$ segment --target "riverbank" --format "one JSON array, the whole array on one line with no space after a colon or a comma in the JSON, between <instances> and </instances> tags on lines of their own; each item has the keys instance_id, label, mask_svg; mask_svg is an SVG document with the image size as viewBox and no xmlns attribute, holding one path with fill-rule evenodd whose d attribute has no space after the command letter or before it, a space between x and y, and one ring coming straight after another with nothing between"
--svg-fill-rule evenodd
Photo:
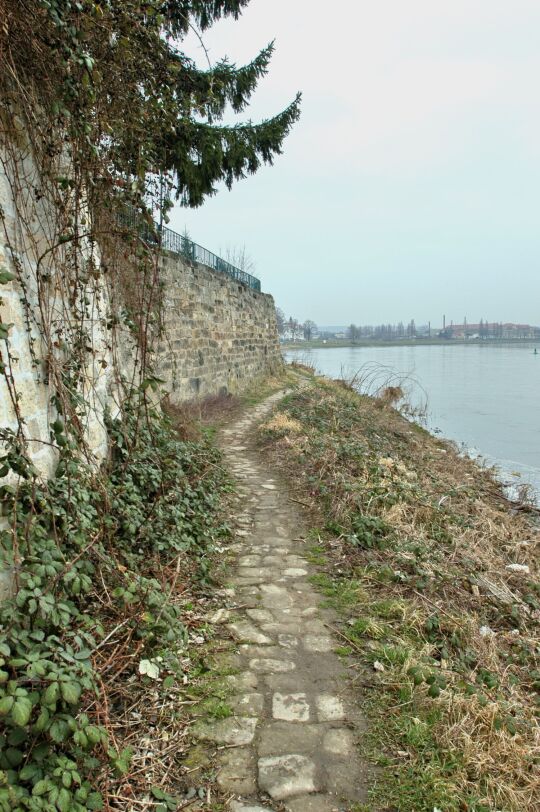
<instances>
[{"instance_id":1,"label":"riverbank","mask_svg":"<svg viewBox=\"0 0 540 812\"><path fill-rule=\"evenodd\" d=\"M293 350L312 349L339 348L374 347L443 346L508 346L535 345L534 339L501 339L494 340L472 339L463 340L459 339L418 338L416 339L382 340L374 340L370 339L353 341L346 339L333 339L323 340L319 339L308 341L285 342L281 344L281 349L285 351ZM540 349L540 341L536 341L538 345Z\"/></svg>"},{"instance_id":2,"label":"riverbank","mask_svg":"<svg viewBox=\"0 0 540 812\"><path fill-rule=\"evenodd\" d=\"M451 345L380 346L368 348L359 347L291 350L285 354L289 361L299 361L312 367L318 373L331 378L345 378L364 394L376 394L379 389L392 385L405 390L407 401L423 415L427 426L435 433L458 444L462 450L474 457L482 457L498 467L500 477L514 493L528 486L540 504L540 430L536 415L540 397L539 354L535 356L533 343L511 345L477 344L467 345L460 343Z\"/></svg>"},{"instance_id":3,"label":"riverbank","mask_svg":"<svg viewBox=\"0 0 540 812\"><path fill-rule=\"evenodd\" d=\"M340 616L341 654L348 664L360 707L369 719L369 733L358 756L373 761L379 769L366 809L372 812L393 807L405 812L513 810L531 812L540 806L538 696L540 689L539 635L540 599L537 552L540 539L535 513L508 503L492 474L460 456L451 446L401 417L386 400L363 397L336 383L312 377L311 386L284 399L260 431L261 447L287 478L294 498L311 512L311 529L306 546L310 560L321 568L313 582Z\"/></svg>"}]
</instances>

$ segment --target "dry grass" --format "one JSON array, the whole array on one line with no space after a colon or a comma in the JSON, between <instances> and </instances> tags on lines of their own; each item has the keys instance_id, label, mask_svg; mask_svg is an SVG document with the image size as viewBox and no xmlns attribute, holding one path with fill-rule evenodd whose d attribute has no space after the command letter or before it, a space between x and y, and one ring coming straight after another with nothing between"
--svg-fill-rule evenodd
<instances>
[{"instance_id":1,"label":"dry grass","mask_svg":"<svg viewBox=\"0 0 540 812\"><path fill-rule=\"evenodd\" d=\"M270 395L286 387L295 387L298 383L298 376L284 367L272 375L252 381L244 388L237 393L223 392L194 399L190 401L185 401L180 404L172 403L168 396L163 399L161 404L163 409L173 421L181 437L188 440L195 440L199 438L203 429L210 427L214 429L232 421L235 417L239 416L246 407L255 405Z\"/></svg>"},{"instance_id":2,"label":"dry grass","mask_svg":"<svg viewBox=\"0 0 540 812\"><path fill-rule=\"evenodd\" d=\"M240 398L229 393L219 394L181 403L181 404L172 403L169 397L164 398L161 404L163 409L172 420L180 436L186 440L195 440L200 437L202 426L208 424L219 424L228 420L232 420L236 414L240 412L242 405Z\"/></svg>"},{"instance_id":3,"label":"dry grass","mask_svg":"<svg viewBox=\"0 0 540 812\"><path fill-rule=\"evenodd\" d=\"M101 681L103 702L87 709L107 730L110 742L118 753L129 747L132 754L128 771L111 785L107 773L103 775L102 789L107 809L126 809L131 802L136 809L154 809L157 800L150 794L150 787L158 787L178 795L192 783L183 763L190 748L190 720L188 712L193 703L190 693L196 678L197 659L193 660L193 652L198 651L197 657L201 656L201 645L208 639L204 617L209 608L209 600L197 594L196 583L191 562L187 558L161 572L164 594L174 585L172 602L182 607L183 621L189 636L184 645L175 652L185 673L184 685L176 681L169 688L164 687L163 676L154 681L142 676L135 676L144 643L137 639L136 628L130 621L131 614L122 619L122 614L109 618L110 636L95 654L94 664Z\"/></svg>"},{"instance_id":4,"label":"dry grass","mask_svg":"<svg viewBox=\"0 0 540 812\"><path fill-rule=\"evenodd\" d=\"M405 392L401 386L385 386L378 396L377 400L384 405L393 406L405 398Z\"/></svg>"},{"instance_id":5,"label":"dry grass","mask_svg":"<svg viewBox=\"0 0 540 812\"><path fill-rule=\"evenodd\" d=\"M371 707L376 748L392 761L378 799L406 810L495 810L530 812L540 808L540 729L538 724L540 684L540 587L538 551L540 540L538 514L530 505L509 503L491 472L460 456L454 447L426 433L390 407L395 397L368 398L326 381L316 380L312 388L290 398L262 429L262 439L283 464L287 463L305 501L311 497L318 521L325 523L324 548L331 565L320 586L350 622L343 627L355 649L362 651L362 681L369 680L377 700ZM421 743L414 719L426 726ZM370 665L377 659L386 669L375 673Z\"/></svg>"},{"instance_id":6,"label":"dry grass","mask_svg":"<svg viewBox=\"0 0 540 812\"><path fill-rule=\"evenodd\" d=\"M277 413L266 423L266 428L275 435L284 437L289 437L301 434L303 430L301 423L297 420L292 419L283 413Z\"/></svg>"},{"instance_id":7,"label":"dry grass","mask_svg":"<svg viewBox=\"0 0 540 812\"><path fill-rule=\"evenodd\" d=\"M460 782L482 782L486 796L496 809L529 810L538 809L539 777L537 773L537 761L540 754L540 730L537 725L525 735L518 732L512 735L500 727L501 709L499 701L491 701L484 705L479 702L478 697L467 697L444 692L439 700L445 711L434 734L442 747L456 750L461 754L465 772ZM513 703L509 698L509 705L514 704L514 712L519 715L522 707L521 697L517 694Z\"/></svg>"}]
</instances>

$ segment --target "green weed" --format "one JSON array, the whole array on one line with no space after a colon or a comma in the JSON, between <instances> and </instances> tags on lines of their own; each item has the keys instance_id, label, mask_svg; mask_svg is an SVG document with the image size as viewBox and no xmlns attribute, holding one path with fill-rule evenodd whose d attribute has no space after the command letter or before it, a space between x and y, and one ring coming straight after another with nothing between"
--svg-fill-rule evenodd
<instances>
[{"instance_id":1,"label":"green weed","mask_svg":"<svg viewBox=\"0 0 540 812\"><path fill-rule=\"evenodd\" d=\"M0 502L9 527L0 531L1 568L18 568L17 595L0 603L0 716L3 724L0 739L0 810L53 809L79 812L101 808L102 801L96 788L98 774L127 774L132 750L113 746L96 710L106 700L95 654L108 642L107 629L123 633L126 646L137 648L138 656L124 669L123 680L135 679L153 688L158 677L169 691L184 674L181 660L187 645L187 630L183 621L183 608L163 572L171 561L184 560L194 578L207 581L213 544L225 531L216 518L224 481L218 452L205 443L180 442L169 422L140 403L126 403L122 421L108 422L112 458L107 469L98 473L84 462L68 427L60 417L53 425L54 437L62 451L54 478L43 484L13 438L1 462L3 470L15 470L21 479L17 490L8 485L0 486ZM20 543L24 542L24 566L20 566ZM12 529L24 528L23 537Z\"/></svg>"}]
</instances>

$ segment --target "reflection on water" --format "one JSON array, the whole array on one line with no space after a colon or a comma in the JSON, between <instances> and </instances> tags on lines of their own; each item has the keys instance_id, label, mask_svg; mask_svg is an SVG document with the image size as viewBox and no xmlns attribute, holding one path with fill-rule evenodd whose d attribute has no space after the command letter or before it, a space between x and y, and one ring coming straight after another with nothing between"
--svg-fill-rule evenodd
<instances>
[{"instance_id":1,"label":"reflection on water","mask_svg":"<svg viewBox=\"0 0 540 812\"><path fill-rule=\"evenodd\" d=\"M398 381L405 378L412 405L421 405L427 401L428 423L432 430L439 430L442 435L463 445L470 453L482 457L499 468L501 477L515 486L525 482L531 484L540 498L540 354L534 355L535 344L525 345L455 345L363 347L294 350L286 353L288 360L305 360L323 374L333 377L353 377L360 369L360 378L375 365L383 365L393 371ZM386 369L379 381L388 373Z\"/></svg>"}]
</instances>

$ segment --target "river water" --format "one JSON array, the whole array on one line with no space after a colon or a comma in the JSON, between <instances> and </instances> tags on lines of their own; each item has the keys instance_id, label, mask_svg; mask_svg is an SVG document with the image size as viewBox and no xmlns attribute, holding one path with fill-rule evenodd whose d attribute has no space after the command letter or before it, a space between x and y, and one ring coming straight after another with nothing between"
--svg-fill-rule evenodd
<instances>
[{"instance_id":1,"label":"river water","mask_svg":"<svg viewBox=\"0 0 540 812\"><path fill-rule=\"evenodd\" d=\"M468 453L496 466L500 477L514 496L522 483L532 485L536 500L540 505L540 351L534 356L535 343L515 345L469 344L327 348L290 350L286 353L287 361L298 360L311 364L322 374L332 377L356 378L358 388L373 394L376 388L388 381L392 385L402 384L412 405L425 408L427 428L455 441Z\"/></svg>"}]
</instances>

